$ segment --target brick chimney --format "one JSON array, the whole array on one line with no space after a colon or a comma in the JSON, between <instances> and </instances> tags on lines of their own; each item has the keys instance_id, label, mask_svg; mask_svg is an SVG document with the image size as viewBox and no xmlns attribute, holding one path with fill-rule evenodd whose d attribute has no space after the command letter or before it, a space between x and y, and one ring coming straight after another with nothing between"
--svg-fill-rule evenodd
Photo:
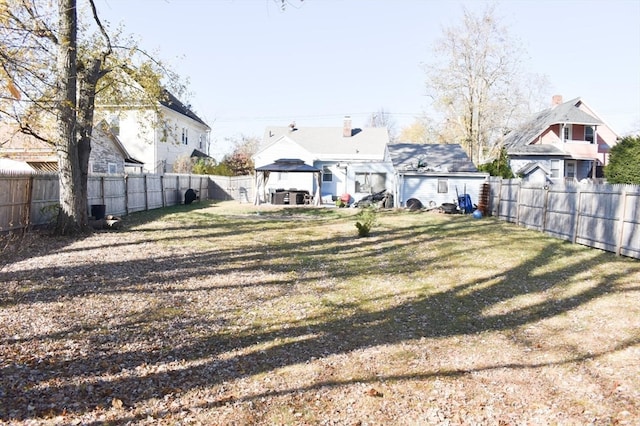
<instances>
[{"instance_id":1,"label":"brick chimney","mask_svg":"<svg viewBox=\"0 0 640 426\"><path fill-rule=\"evenodd\" d=\"M345 116L344 118L343 131L343 137L351 137L352 135L352 131L351 120L350 116Z\"/></svg>"},{"instance_id":2,"label":"brick chimney","mask_svg":"<svg viewBox=\"0 0 640 426\"><path fill-rule=\"evenodd\" d=\"M563 103L563 99L562 95L554 95L552 98L552 108Z\"/></svg>"}]
</instances>

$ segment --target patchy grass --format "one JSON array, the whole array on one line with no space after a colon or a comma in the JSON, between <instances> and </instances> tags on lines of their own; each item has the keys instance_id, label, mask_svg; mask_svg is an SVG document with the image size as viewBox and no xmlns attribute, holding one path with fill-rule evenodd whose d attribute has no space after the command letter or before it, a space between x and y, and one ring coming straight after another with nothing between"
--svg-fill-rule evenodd
<instances>
[{"instance_id":1,"label":"patchy grass","mask_svg":"<svg viewBox=\"0 0 640 426\"><path fill-rule=\"evenodd\" d=\"M489 218L386 210L376 214L376 226L367 238L357 238L356 209L257 206L228 202L194 204L130 215L122 231L101 232L77 241L30 237L4 242L0 275L0 369L0 422L19 424L361 424L636 424L640 422L640 262L568 243Z\"/></svg>"}]
</instances>

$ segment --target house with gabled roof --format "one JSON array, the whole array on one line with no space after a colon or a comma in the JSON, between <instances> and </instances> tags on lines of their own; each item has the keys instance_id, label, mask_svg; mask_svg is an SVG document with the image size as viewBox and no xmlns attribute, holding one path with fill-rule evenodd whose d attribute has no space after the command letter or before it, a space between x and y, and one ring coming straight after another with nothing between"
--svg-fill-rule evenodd
<instances>
[{"instance_id":1,"label":"house with gabled roof","mask_svg":"<svg viewBox=\"0 0 640 426\"><path fill-rule=\"evenodd\" d=\"M89 162L89 173L96 174L113 174L136 173L142 173L144 165L144 163L132 157L126 148L119 139L112 131L108 123L103 120L94 126L92 134L92 147Z\"/></svg>"},{"instance_id":2,"label":"house with gabled roof","mask_svg":"<svg viewBox=\"0 0 640 426\"><path fill-rule=\"evenodd\" d=\"M0 158L4 159L2 168L8 170L47 172L58 172L58 159L54 146L47 142L19 131L17 126L3 122L0 126ZM142 171L143 163L131 156L119 140L112 132L108 124L103 121L95 125L92 133L91 146L91 151L89 159L89 174L113 174L138 173Z\"/></svg>"},{"instance_id":3,"label":"house with gabled roof","mask_svg":"<svg viewBox=\"0 0 640 426\"><path fill-rule=\"evenodd\" d=\"M429 208L439 206L446 203L457 203L460 196L468 195L473 204L477 204L480 197L482 185L488 177L488 173L479 172L460 144L430 144L396 143L389 145L390 156L395 172L394 203L396 207L407 207L407 201L418 200L422 206Z\"/></svg>"},{"instance_id":4,"label":"house with gabled roof","mask_svg":"<svg viewBox=\"0 0 640 426\"><path fill-rule=\"evenodd\" d=\"M593 179L603 177L602 169L607 163L610 148L617 143L618 135L579 97L563 103L562 96L557 95L553 97L551 107L538 113L529 121L506 136L504 142L513 172L528 181L546 183L568 179L573 180Z\"/></svg>"},{"instance_id":5,"label":"house with gabled roof","mask_svg":"<svg viewBox=\"0 0 640 426\"><path fill-rule=\"evenodd\" d=\"M57 155L54 146L34 136L23 133L16 124L0 121L0 157L3 170L49 172L54 173L58 171L57 162Z\"/></svg>"},{"instance_id":6,"label":"house with gabled roof","mask_svg":"<svg viewBox=\"0 0 640 426\"><path fill-rule=\"evenodd\" d=\"M283 159L297 160L315 169L321 170L321 197L325 203L345 194L349 194L352 200L357 200L369 194L393 188L393 168L390 161L388 149L389 136L387 128L352 128L351 117L344 117L343 127L298 127L293 123L286 127L267 127L260 147L253 157L256 169L276 162ZM282 189L303 189L312 194L316 193L318 184L313 173L292 173L285 171L271 172L265 188L267 193Z\"/></svg>"},{"instance_id":7,"label":"house with gabled roof","mask_svg":"<svg viewBox=\"0 0 640 426\"><path fill-rule=\"evenodd\" d=\"M146 106L96 105L96 116L98 120L106 120L115 134L130 154L144 163L143 172L159 174L173 171L173 164L181 157L191 157L195 153L199 156L207 155L211 128L189 107L168 91L165 91L159 110Z\"/></svg>"}]
</instances>

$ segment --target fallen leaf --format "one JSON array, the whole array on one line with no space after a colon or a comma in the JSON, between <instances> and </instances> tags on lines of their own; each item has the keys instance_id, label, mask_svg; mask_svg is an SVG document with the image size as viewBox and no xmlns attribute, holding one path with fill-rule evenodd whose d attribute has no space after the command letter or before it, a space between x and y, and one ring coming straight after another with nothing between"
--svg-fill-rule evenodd
<instances>
[{"instance_id":1,"label":"fallen leaf","mask_svg":"<svg viewBox=\"0 0 640 426\"><path fill-rule=\"evenodd\" d=\"M123 405L123 401L117 398L113 398L112 401L112 407L117 409L121 409Z\"/></svg>"},{"instance_id":2,"label":"fallen leaf","mask_svg":"<svg viewBox=\"0 0 640 426\"><path fill-rule=\"evenodd\" d=\"M383 397L383 394L375 389L374 388L370 388L370 389L366 391L366 393L368 396L377 397Z\"/></svg>"}]
</instances>

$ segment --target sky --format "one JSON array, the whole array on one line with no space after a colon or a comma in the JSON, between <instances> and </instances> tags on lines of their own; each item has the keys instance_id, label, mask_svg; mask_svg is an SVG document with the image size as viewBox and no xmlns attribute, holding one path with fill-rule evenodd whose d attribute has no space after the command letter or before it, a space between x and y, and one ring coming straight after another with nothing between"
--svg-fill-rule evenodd
<instances>
[{"instance_id":1,"label":"sky","mask_svg":"<svg viewBox=\"0 0 640 426\"><path fill-rule=\"evenodd\" d=\"M113 25L124 24L125 32L137 36L141 45L166 62L189 82L190 99L183 99L211 128L211 155L219 159L232 149L227 140L262 136L266 126L286 126L293 122L298 126L342 126L344 116L350 116L355 127L364 127L371 114L383 110L389 114L399 130L413 122L416 117L432 112L430 98L426 97L424 65L432 61L434 44L446 27L460 25L464 9L479 13L490 3L496 5L496 14L522 46L528 72L545 76L550 84L548 96L549 106L552 94L561 94L566 101L580 96L619 135L640 132L640 0L512 0L508 1L380 0L291 0L284 11L272 0L96 0L99 17Z\"/></svg>"}]
</instances>

